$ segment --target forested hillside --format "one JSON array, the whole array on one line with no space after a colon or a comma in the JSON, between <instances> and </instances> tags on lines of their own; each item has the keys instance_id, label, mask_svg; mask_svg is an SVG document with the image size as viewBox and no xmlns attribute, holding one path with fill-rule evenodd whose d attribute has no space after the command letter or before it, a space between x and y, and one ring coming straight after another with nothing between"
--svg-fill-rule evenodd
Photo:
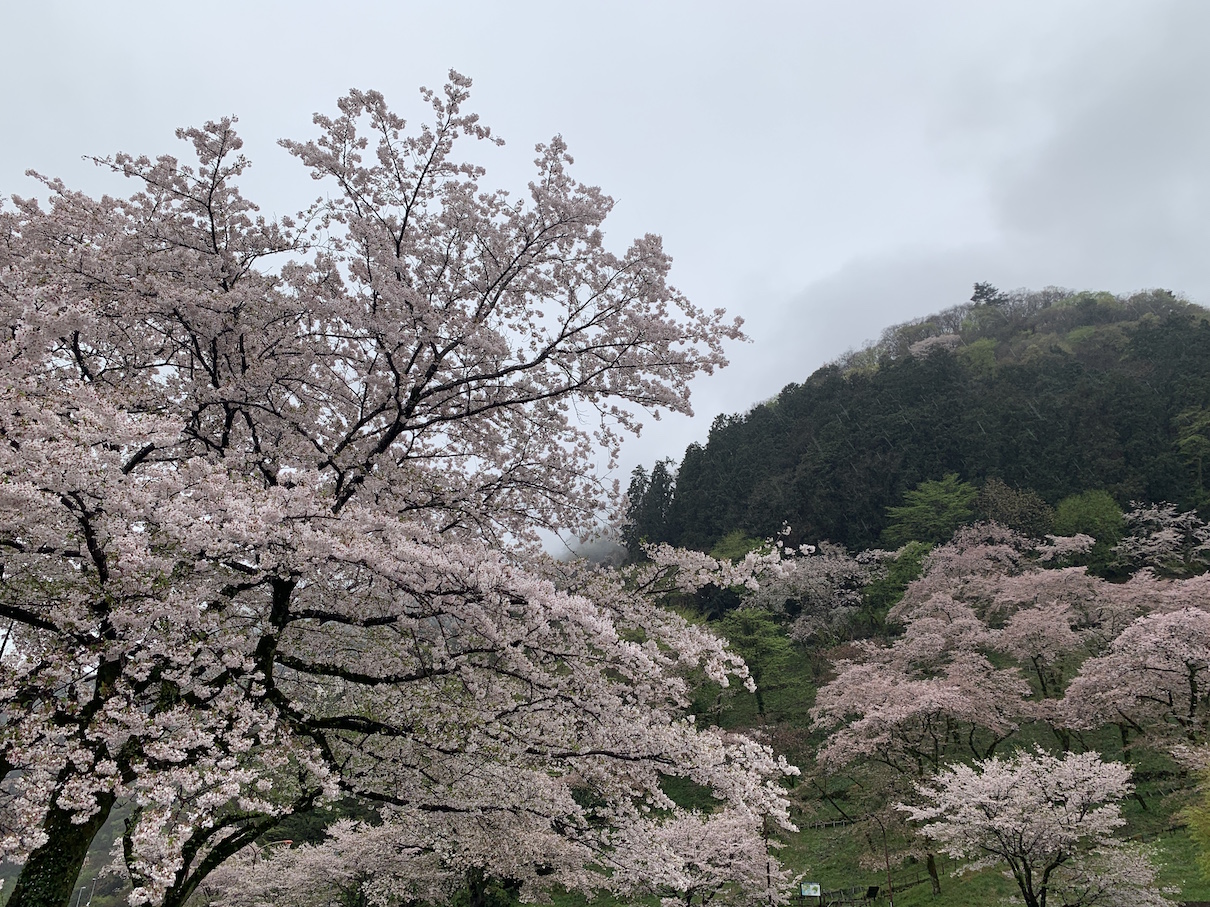
<instances>
[{"instance_id":1,"label":"forested hillside","mask_svg":"<svg viewBox=\"0 0 1210 907\"><path fill-rule=\"evenodd\" d=\"M858 550L878 544L887 525L887 512L922 482L938 481L950 474L979 487L996 478L1019 492L1033 493L1052 506L1073 495L1101 489L1124 507L1131 501L1170 501L1187 510L1207 503L1202 461L1210 456L1210 312L1162 290L1128 296L1056 290L1005 293L980 283L971 302L888 329L876 345L844 356L743 414L716 417L706 444L689 446L677 470L669 462L635 472L627 533L632 549L639 538L707 550L731 532L766 538L788 524L794 541L830 540Z\"/></svg>"}]
</instances>

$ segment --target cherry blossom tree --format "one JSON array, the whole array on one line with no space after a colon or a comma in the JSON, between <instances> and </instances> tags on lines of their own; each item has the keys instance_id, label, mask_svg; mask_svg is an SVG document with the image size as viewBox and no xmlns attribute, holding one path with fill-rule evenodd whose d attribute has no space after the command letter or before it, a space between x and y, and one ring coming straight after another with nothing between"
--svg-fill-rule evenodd
<instances>
[{"instance_id":1,"label":"cherry blossom tree","mask_svg":"<svg viewBox=\"0 0 1210 907\"><path fill-rule=\"evenodd\" d=\"M1130 793L1129 770L1120 763L1104 762L1097 753L1068 754L1061 759L1039 751L1032 753L1021 751L1008 758L993 757L973 765L953 765L916 789L923 805L900 807L953 857L967 860L966 870L1006 863L1027 907L1045 907L1049 901L1075 907L1126 902L1164 907L1171 904L1154 886L1155 871L1144 854L1111 837L1123 823L1117 801Z\"/></svg>"},{"instance_id":2,"label":"cherry blossom tree","mask_svg":"<svg viewBox=\"0 0 1210 907\"><path fill-rule=\"evenodd\" d=\"M1150 567L1161 575L1184 577L1204 572L1210 567L1210 526L1193 511L1180 512L1170 503L1151 504L1132 502L1131 509L1125 516L1127 534L1113 550L1117 563L1132 571Z\"/></svg>"},{"instance_id":3,"label":"cherry blossom tree","mask_svg":"<svg viewBox=\"0 0 1210 907\"><path fill-rule=\"evenodd\" d=\"M453 72L443 92L425 92L433 118L411 133L376 92L351 92L333 117L317 115L318 139L283 143L325 187L327 196L298 219L267 220L237 187L247 164L231 118L181 132L197 161L117 155L100 162L136 183L132 197L92 199L48 178L49 207L21 197L0 214L0 475L0 617L6 622L0 657L0 762L8 808L0 857L24 862L10 905L65 905L91 837L120 798L134 803L123 846L136 903L182 904L209 874L287 814L342 791L398 809L456 815L534 810L550 828L582 830L634 821L644 801L666 809L660 774L686 774L731 805L784 820L783 765L753 742L698 728L686 714L685 670L701 665L716 679L745 676L742 663L709 634L652 605L651 586L600 577L572 582L533 560L535 527L583 528L610 492L592 477L598 450L612 456L642 410L688 412L687 379L724 364L721 345L739 326L696 308L666 283L669 260L651 234L616 255L603 244L609 197L572 179L562 139L538 146L535 177L523 199L482 187L483 170L453 156L457 140L498 141L464 106L470 82ZM726 571L703 561L685 577Z\"/></svg>"},{"instance_id":4,"label":"cherry blossom tree","mask_svg":"<svg viewBox=\"0 0 1210 907\"><path fill-rule=\"evenodd\" d=\"M968 606L938 593L916 611L903 636L889 646L865 643L858 658L837 664L837 676L819 690L810 714L815 726L830 734L818 753L818 760L837 768L859 759L872 759L905 774L918 777L938 771L948 759L958 756L986 756L1019 727L1031 689L1015 668L996 668L980 650L990 647L991 633Z\"/></svg>"},{"instance_id":5,"label":"cherry blossom tree","mask_svg":"<svg viewBox=\"0 0 1210 907\"><path fill-rule=\"evenodd\" d=\"M667 821L653 820L628 826L619 837L609 859L614 868L613 883L621 895L657 894L663 907L706 907L711 904L786 904L790 898L791 874L777 862L769 849L770 842L762 839L763 820L759 815L737 810L725 810L712 814L688 813Z\"/></svg>"},{"instance_id":6,"label":"cherry blossom tree","mask_svg":"<svg viewBox=\"0 0 1210 907\"><path fill-rule=\"evenodd\" d=\"M1203 576L1165 585L1170 596L1188 605L1175 610L1157 611L1137 619L1111 643L1106 654L1086 660L1067 691L1063 707L1073 727L1094 728L1106 724L1119 724L1125 744L1128 729L1158 740L1173 736L1182 744L1204 742L1210 717L1210 582Z\"/></svg>"},{"instance_id":7,"label":"cherry blossom tree","mask_svg":"<svg viewBox=\"0 0 1210 907\"><path fill-rule=\"evenodd\" d=\"M1144 568L1124 582L1110 582L1089 574L1085 568L1060 566L1091 545L1089 537L1053 538L1040 545L994 525L982 524L960 530L952 541L934 550L890 617L904 625L904 634L886 644L863 643L856 656L837 664L837 677L820 690L811 717L828 735L817 756L825 770L855 772L871 786L880 778L888 799L907 778L922 784L963 759L987 759L1025 724L1048 726L1064 752L1083 745L1083 732L1116 724L1125 746L1137 734L1153 745L1195 747L1204 741L1208 717L1210 650L1205 624L1210 608L1210 580L1204 574L1181 579L1163 578ZM869 762L892 768L899 777L866 769Z\"/></svg>"},{"instance_id":8,"label":"cherry blossom tree","mask_svg":"<svg viewBox=\"0 0 1210 907\"><path fill-rule=\"evenodd\" d=\"M892 556L887 552L871 551L853 557L841 546L823 542L811 551L787 561L779 573L762 581L759 589L745 597L745 607L763 609L775 613L785 613L790 617L789 636L799 643L833 642L849 634L862 604L862 588L886 574L885 562Z\"/></svg>"},{"instance_id":9,"label":"cherry blossom tree","mask_svg":"<svg viewBox=\"0 0 1210 907\"><path fill-rule=\"evenodd\" d=\"M983 618L992 607L1001 584L1008 578L1019 575L1031 568L1030 556L1036 549L1036 542L999 524L983 522L959 528L948 542L935 548L926 558L921 576L908 586L902 599L887 615L891 621L905 623L918 607L925 606L935 594L940 593L969 605L979 618Z\"/></svg>"},{"instance_id":10,"label":"cherry blossom tree","mask_svg":"<svg viewBox=\"0 0 1210 907\"><path fill-rule=\"evenodd\" d=\"M1058 695L1063 679L1063 660L1081 648L1081 638L1073 627L1076 619L1070 605L1051 599L1037 607L1023 608L1015 612L995 639L995 648L1026 660L1031 667L1043 698L1053 698Z\"/></svg>"}]
</instances>

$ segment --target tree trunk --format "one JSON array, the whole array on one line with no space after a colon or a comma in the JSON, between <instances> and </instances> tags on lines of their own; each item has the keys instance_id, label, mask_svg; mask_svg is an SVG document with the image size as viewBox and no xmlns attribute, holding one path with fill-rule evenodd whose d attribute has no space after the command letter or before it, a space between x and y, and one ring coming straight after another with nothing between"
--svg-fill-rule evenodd
<instances>
[{"instance_id":1,"label":"tree trunk","mask_svg":"<svg viewBox=\"0 0 1210 907\"><path fill-rule=\"evenodd\" d=\"M934 854L930 851L927 855L926 866L931 882L933 896L942 893Z\"/></svg>"},{"instance_id":2,"label":"tree trunk","mask_svg":"<svg viewBox=\"0 0 1210 907\"><path fill-rule=\"evenodd\" d=\"M484 907L486 900L487 880L485 870L481 867L473 867L467 871L467 881L469 897L469 907Z\"/></svg>"},{"instance_id":3,"label":"tree trunk","mask_svg":"<svg viewBox=\"0 0 1210 907\"><path fill-rule=\"evenodd\" d=\"M183 863L177 873L173 884L165 893L161 907L183 907L208 875L233 855L252 844L265 833L279 825L287 815L296 816L311 811L321 791L317 789L299 796L288 813L279 815L253 816L230 823L237 830L216 844L211 843L216 835L225 828L222 824L206 829L195 829L182 849ZM129 823L123 845L129 848L131 827ZM137 818L137 811L131 819ZM358 882L358 892L362 888Z\"/></svg>"},{"instance_id":4,"label":"tree trunk","mask_svg":"<svg viewBox=\"0 0 1210 907\"><path fill-rule=\"evenodd\" d=\"M51 797L51 805L42 826L47 836L46 843L34 850L23 864L12 894L7 903L8 907L68 907L75 884L93 839L108 818L116 799L112 792L101 791L96 794L97 812L86 821L79 823L71 821L77 814L58 806L58 796L78 772L69 761L58 774ZM92 753L94 765L104 746L88 740L86 732L93 718L103 709L121 672L121 663L115 659L103 659L98 663L93 695L80 711L72 736L75 742ZM103 582L106 575L104 554L95 554L94 558ZM107 615L101 622L102 638L113 638Z\"/></svg>"},{"instance_id":5,"label":"tree trunk","mask_svg":"<svg viewBox=\"0 0 1210 907\"><path fill-rule=\"evenodd\" d=\"M1013 876L1019 888L1026 907L1045 907L1048 892L1044 882L1040 894L1034 891L1034 886L1031 869L1027 866L1021 867L1013 865Z\"/></svg>"},{"instance_id":6,"label":"tree trunk","mask_svg":"<svg viewBox=\"0 0 1210 907\"><path fill-rule=\"evenodd\" d=\"M71 821L75 813L52 806L42 826L48 836L47 842L32 852L22 867L11 897L8 901L8 907L69 907L75 884L93 839L110 814L115 799L112 793L100 793L97 798L100 810L85 822L77 824ZM63 777L55 789L61 789Z\"/></svg>"},{"instance_id":7,"label":"tree trunk","mask_svg":"<svg viewBox=\"0 0 1210 907\"><path fill-rule=\"evenodd\" d=\"M1069 730L1052 726L1052 731L1060 744L1063 753L1068 753L1072 752L1072 744L1071 746L1072 736Z\"/></svg>"}]
</instances>

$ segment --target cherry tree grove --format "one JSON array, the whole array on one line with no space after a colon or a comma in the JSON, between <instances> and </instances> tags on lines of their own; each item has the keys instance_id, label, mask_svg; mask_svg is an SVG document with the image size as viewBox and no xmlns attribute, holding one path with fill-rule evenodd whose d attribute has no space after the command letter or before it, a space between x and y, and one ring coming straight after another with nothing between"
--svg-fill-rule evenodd
<instances>
[{"instance_id":1,"label":"cherry tree grove","mask_svg":"<svg viewBox=\"0 0 1210 907\"><path fill-rule=\"evenodd\" d=\"M901 635L884 644L868 641L851 648L852 656L835 664L836 677L820 688L811 715L816 727L828 734L816 756L822 773L861 776L863 785L881 787L887 800L905 797L906 788L950 772L957 763L992 759L1026 727L1049 732L1062 752L1088 748L1086 732L1117 726L1125 760L1141 745L1190 765L1207 742L1210 715L1210 575L1162 578L1146 567L1124 582L1110 582L1064 563L1091 547L1089 537L1053 538L1043 545L998 526L985 524L960 530L951 542L934 550L889 617L903 627ZM1091 862L1083 870L1090 885L1095 881Z\"/></svg>"},{"instance_id":2,"label":"cherry tree grove","mask_svg":"<svg viewBox=\"0 0 1210 907\"><path fill-rule=\"evenodd\" d=\"M1118 724L1125 743L1129 734L1144 736L1153 745L1205 743L1210 699L1210 624L1210 575L1163 579L1145 568L1125 582L1110 582L1090 574L1084 567L1053 566L1069 554L1086 549L1091 538L1053 539L1041 546L1000 527L985 525L963 530L929 556L922 576L911 584L889 617L903 625L905 631L889 645L862 643L855 658L837 664L838 677L821 688L812 714L816 724L831 734L819 752L822 761L839 766L858 758L872 758L909 774L926 775L953 758L986 758L1024 722L1049 726L1063 750L1073 747L1073 733Z\"/></svg>"},{"instance_id":3,"label":"cherry tree grove","mask_svg":"<svg viewBox=\"0 0 1210 907\"><path fill-rule=\"evenodd\" d=\"M297 219L267 220L237 187L247 164L230 118L177 133L192 145L195 162L119 155L98 161L135 184L130 198L92 198L46 178L47 205L20 197L0 213L0 434L0 562L1 858L23 863L9 905L65 905L93 835L119 802L132 805L121 847L136 903L181 905L202 882L286 815L343 794L376 802L404 833L397 847L434 872L524 872L471 828L496 828L497 839L554 837L552 879L575 886L614 830L676 813L659 780L678 774L710 789L749 828L789 821L780 779L792 769L752 740L697 726L685 712L687 672L701 668L718 681L747 678L743 664L713 636L652 603L671 581L733 583L775 564L777 553L736 566L666 555L635 581L544 563L536 553L535 528L582 529L594 520L610 491L592 478L594 457L613 455L640 412L689 412L687 379L725 364L721 345L740 325L696 308L666 283L669 261L655 235L638 238L623 255L607 251L601 227L612 200L571 178L563 141L537 146L536 173L522 199L481 187L484 170L453 156L458 140L499 141L464 108L471 82L453 72L443 92L423 92L432 120L411 132L377 92L350 92L333 116L316 116L318 139L282 143L329 193ZM342 825L338 850L363 832ZM357 846L384 848L378 829Z\"/></svg>"}]
</instances>

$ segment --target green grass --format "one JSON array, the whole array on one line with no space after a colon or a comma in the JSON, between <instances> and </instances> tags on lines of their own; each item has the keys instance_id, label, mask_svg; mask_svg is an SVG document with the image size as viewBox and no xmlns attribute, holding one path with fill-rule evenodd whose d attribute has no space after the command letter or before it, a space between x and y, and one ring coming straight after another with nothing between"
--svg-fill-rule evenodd
<instances>
[{"instance_id":1,"label":"green grass","mask_svg":"<svg viewBox=\"0 0 1210 907\"><path fill-rule=\"evenodd\" d=\"M958 863L938 854L937 861L942 892L937 897L933 895L923 862L892 865L891 872L895 890L895 907L958 907L1021 902L1016 885L999 867L955 875ZM791 838L779 855L791 868L805 873L806 880L819 882L825 890L878 885L881 899L887 894L886 870L862 867L862 847L850 827L833 829L806 829ZM1177 888L1177 901L1210 900L1210 881L1197 868L1197 846L1184 828L1177 828L1147 840L1154 849L1160 870L1157 881L1160 886Z\"/></svg>"},{"instance_id":2,"label":"green grass","mask_svg":"<svg viewBox=\"0 0 1210 907\"><path fill-rule=\"evenodd\" d=\"M1162 835L1150 843L1157 849L1156 861L1160 868L1157 880L1161 887L1174 887L1180 890L1180 899L1188 901L1210 900L1210 881L1198 868L1198 848L1186 829L1178 829L1172 833Z\"/></svg>"}]
</instances>

